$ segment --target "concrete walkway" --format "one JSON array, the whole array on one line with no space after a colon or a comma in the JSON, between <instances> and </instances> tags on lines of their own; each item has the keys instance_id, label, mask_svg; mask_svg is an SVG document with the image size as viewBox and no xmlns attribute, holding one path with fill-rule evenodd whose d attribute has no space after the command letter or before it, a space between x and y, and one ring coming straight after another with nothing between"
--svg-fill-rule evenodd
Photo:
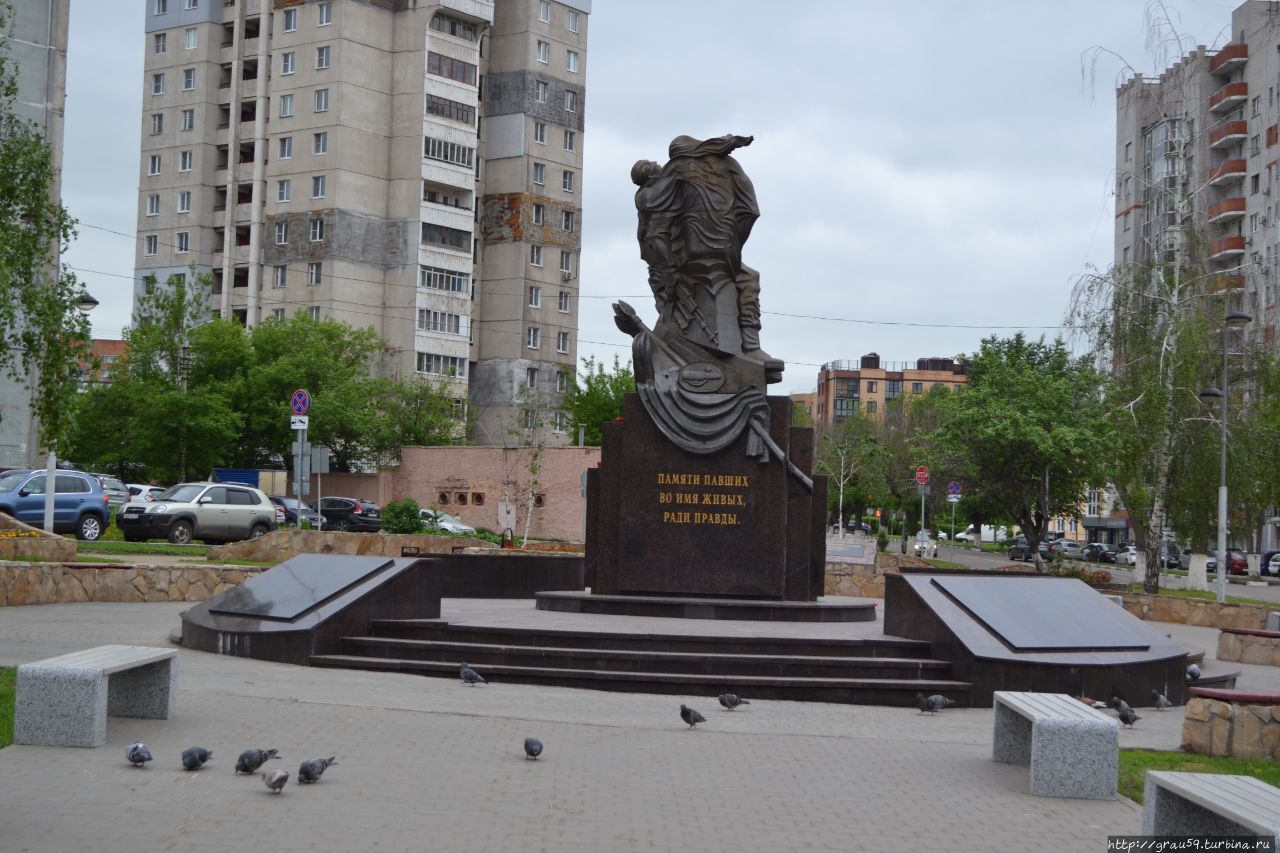
<instances>
[{"instance_id":1,"label":"concrete walkway","mask_svg":"<svg viewBox=\"0 0 1280 853\"><path fill-rule=\"evenodd\" d=\"M0 851L209 851L248 847L276 851L669 851L916 850L942 843L948 849L1104 850L1107 835L1139 832L1141 809L1127 800L1100 802L1030 797L1027 770L991 762L991 710L975 708L928 716L904 709L761 701L729 714L707 696L674 697L501 684L471 688L452 680L289 666L182 650L177 713L167 722L111 718L106 747L93 749L12 746L0 751ZM0 665L12 665L109 642L165 646L183 604L76 604L0 609ZM258 779L232 775L235 756L248 747L279 747L282 766L295 775L301 759L337 754L338 762L318 784L271 795ZM1176 749L1182 713L1142 711L1138 727L1121 731L1122 745ZM193 744L215 751L208 768L193 774L180 770L179 753ZM1241 686L1275 690L1280 680L1270 668L1246 666ZM144 740L158 759L146 769L132 769L124 760L125 746ZM1214 630L1167 626L1178 640L1213 651ZM677 717L681 700L703 711L709 721L690 732ZM543 739L547 750L537 762L524 761L520 743L529 734Z\"/></svg>"}]
</instances>

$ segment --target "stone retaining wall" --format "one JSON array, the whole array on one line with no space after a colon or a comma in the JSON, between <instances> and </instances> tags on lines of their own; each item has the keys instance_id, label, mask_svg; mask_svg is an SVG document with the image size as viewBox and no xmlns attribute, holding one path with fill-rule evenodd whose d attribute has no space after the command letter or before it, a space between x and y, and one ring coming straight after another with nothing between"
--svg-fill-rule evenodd
<instances>
[{"instance_id":1,"label":"stone retaining wall","mask_svg":"<svg viewBox=\"0 0 1280 853\"><path fill-rule=\"evenodd\" d=\"M1266 629L1267 614L1277 608L1217 602L1213 600L1185 598L1174 596L1123 593L1125 609L1144 620L1194 625L1204 627Z\"/></svg>"},{"instance_id":2,"label":"stone retaining wall","mask_svg":"<svg viewBox=\"0 0 1280 853\"><path fill-rule=\"evenodd\" d=\"M335 554L400 557L404 548L417 548L419 554L448 554L460 549L473 550L492 550L498 547L492 543L474 538L409 534L355 533L290 529L277 530L260 538L245 540L211 548L207 558L213 562L224 560L255 562L282 562L300 554Z\"/></svg>"},{"instance_id":3,"label":"stone retaining wall","mask_svg":"<svg viewBox=\"0 0 1280 853\"><path fill-rule=\"evenodd\" d=\"M919 558L909 555L900 555L885 553L876 553L876 566L837 560L829 560L826 565L824 588L824 595L834 595L884 599L884 576L888 573L897 573L900 566L919 567L927 568L928 564Z\"/></svg>"},{"instance_id":4,"label":"stone retaining wall","mask_svg":"<svg viewBox=\"0 0 1280 853\"><path fill-rule=\"evenodd\" d=\"M1217 659L1223 661L1276 666L1280 666L1280 636L1267 636L1256 634L1246 634L1224 631L1219 634L1216 655Z\"/></svg>"},{"instance_id":5,"label":"stone retaining wall","mask_svg":"<svg viewBox=\"0 0 1280 853\"><path fill-rule=\"evenodd\" d=\"M1231 756L1244 759L1267 759L1280 760L1280 706L1233 704L1203 697L1191 697L1186 705L1182 736L1182 750L1210 756Z\"/></svg>"},{"instance_id":6,"label":"stone retaining wall","mask_svg":"<svg viewBox=\"0 0 1280 853\"><path fill-rule=\"evenodd\" d=\"M262 569L249 567L149 566L90 566L86 564L72 566L55 563L0 562L0 606L12 606L80 602L202 601L238 585Z\"/></svg>"},{"instance_id":7,"label":"stone retaining wall","mask_svg":"<svg viewBox=\"0 0 1280 853\"><path fill-rule=\"evenodd\" d=\"M14 538L0 537L0 560L27 559L54 562L66 562L75 561L77 550L75 541L56 534L50 534L39 528L33 527L0 512L0 534L7 533L25 534Z\"/></svg>"}]
</instances>

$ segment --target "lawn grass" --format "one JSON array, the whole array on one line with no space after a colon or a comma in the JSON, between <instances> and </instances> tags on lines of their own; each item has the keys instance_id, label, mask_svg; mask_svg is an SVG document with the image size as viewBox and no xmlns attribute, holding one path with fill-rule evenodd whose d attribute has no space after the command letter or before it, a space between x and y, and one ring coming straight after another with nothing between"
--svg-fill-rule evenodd
<instances>
[{"instance_id":1,"label":"lawn grass","mask_svg":"<svg viewBox=\"0 0 1280 853\"><path fill-rule=\"evenodd\" d=\"M1139 749L1121 749L1119 757L1119 793L1142 804L1144 795L1145 773L1150 770L1160 770L1250 776L1280 788L1280 762L1265 760L1251 760L1228 757L1214 757L1174 751L1158 751Z\"/></svg>"},{"instance_id":2,"label":"lawn grass","mask_svg":"<svg viewBox=\"0 0 1280 853\"><path fill-rule=\"evenodd\" d=\"M1209 591L1161 588L1159 595L1163 595L1187 598L1216 601L1217 597L1215 592ZM1232 596L1226 596L1227 603L1274 607L1276 602ZM1136 594L1144 594L1142 583L1134 583L1131 590Z\"/></svg>"},{"instance_id":3,"label":"lawn grass","mask_svg":"<svg viewBox=\"0 0 1280 853\"><path fill-rule=\"evenodd\" d=\"M142 542L106 542L100 540L92 542L81 541L76 544L80 554L137 555L157 554L171 556L204 557L209 553L209 545L193 545L177 546L159 542L154 543Z\"/></svg>"},{"instance_id":4,"label":"lawn grass","mask_svg":"<svg viewBox=\"0 0 1280 853\"><path fill-rule=\"evenodd\" d=\"M12 743L13 735L15 695L16 667L0 668L0 749Z\"/></svg>"},{"instance_id":5,"label":"lawn grass","mask_svg":"<svg viewBox=\"0 0 1280 853\"><path fill-rule=\"evenodd\" d=\"M937 559L927 559L924 561L934 568L945 569L966 569L970 567L962 563L952 561Z\"/></svg>"},{"instance_id":6,"label":"lawn grass","mask_svg":"<svg viewBox=\"0 0 1280 853\"><path fill-rule=\"evenodd\" d=\"M86 554L78 553L76 559L76 563L113 564L123 564L130 561L91 554Z\"/></svg>"}]
</instances>

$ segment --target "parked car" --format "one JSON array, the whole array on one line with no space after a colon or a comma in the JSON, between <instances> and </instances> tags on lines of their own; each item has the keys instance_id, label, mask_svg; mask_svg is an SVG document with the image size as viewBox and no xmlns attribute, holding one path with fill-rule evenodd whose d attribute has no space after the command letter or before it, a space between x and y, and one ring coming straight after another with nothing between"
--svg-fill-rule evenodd
<instances>
[{"instance_id":1,"label":"parked car","mask_svg":"<svg viewBox=\"0 0 1280 853\"><path fill-rule=\"evenodd\" d=\"M1108 543L1094 542L1085 546L1082 551L1081 559L1089 562L1110 563L1115 563L1119 552L1115 546Z\"/></svg>"},{"instance_id":2,"label":"parked car","mask_svg":"<svg viewBox=\"0 0 1280 853\"><path fill-rule=\"evenodd\" d=\"M99 539L106 527L109 515L109 503L101 482L96 476L85 472L59 469L55 475L54 518L54 532L74 533L79 539L91 541ZM21 468L7 471L0 476L0 511L34 527L43 526L46 497L46 470Z\"/></svg>"},{"instance_id":3,"label":"parked car","mask_svg":"<svg viewBox=\"0 0 1280 853\"><path fill-rule=\"evenodd\" d=\"M117 479L103 474L94 473L101 483L105 494L111 507L118 507L128 502L130 494L124 483Z\"/></svg>"},{"instance_id":4,"label":"parked car","mask_svg":"<svg viewBox=\"0 0 1280 853\"><path fill-rule=\"evenodd\" d=\"M129 503L116 515L116 523L127 541L141 541L152 538L167 538L172 544L187 544L196 539L207 541L229 541L259 537L278 528L276 508L265 493L258 489L237 484L197 482L178 484L155 496L151 503Z\"/></svg>"},{"instance_id":5,"label":"parked car","mask_svg":"<svg viewBox=\"0 0 1280 853\"><path fill-rule=\"evenodd\" d=\"M971 524L959 533L955 534L954 541L959 542L970 542L974 541L974 526Z\"/></svg>"},{"instance_id":6,"label":"parked car","mask_svg":"<svg viewBox=\"0 0 1280 853\"><path fill-rule=\"evenodd\" d=\"M300 519L304 519L315 529L319 529L325 522L325 518L313 508L296 497L276 496L269 496L270 501L283 509L283 519L281 523L292 525L297 525Z\"/></svg>"},{"instance_id":7,"label":"parked car","mask_svg":"<svg viewBox=\"0 0 1280 853\"><path fill-rule=\"evenodd\" d=\"M1273 552L1265 567L1260 564L1260 572L1276 576L1280 576L1280 552Z\"/></svg>"},{"instance_id":8,"label":"parked car","mask_svg":"<svg viewBox=\"0 0 1280 853\"><path fill-rule=\"evenodd\" d=\"M376 503L360 499L341 497L325 497L320 499L318 509L325 518L327 527L334 530L360 532L377 532L381 530L380 508Z\"/></svg>"},{"instance_id":9,"label":"parked car","mask_svg":"<svg viewBox=\"0 0 1280 853\"><path fill-rule=\"evenodd\" d=\"M1118 552L1116 561L1118 564L1136 566L1137 562L1137 551L1136 546L1131 544L1122 546Z\"/></svg>"},{"instance_id":10,"label":"parked car","mask_svg":"<svg viewBox=\"0 0 1280 853\"><path fill-rule=\"evenodd\" d=\"M1032 558L1027 538L1019 533L1010 544L1008 552L1008 560L1015 560L1030 561Z\"/></svg>"},{"instance_id":11,"label":"parked car","mask_svg":"<svg viewBox=\"0 0 1280 853\"><path fill-rule=\"evenodd\" d=\"M1243 551L1236 549L1228 549L1227 566L1227 573L1231 575L1248 575L1249 571L1248 560L1246 555Z\"/></svg>"},{"instance_id":12,"label":"parked car","mask_svg":"<svg viewBox=\"0 0 1280 853\"><path fill-rule=\"evenodd\" d=\"M165 491L165 487L142 484L126 484L130 497L128 502L137 502L148 503L152 501L155 496Z\"/></svg>"},{"instance_id":13,"label":"parked car","mask_svg":"<svg viewBox=\"0 0 1280 853\"><path fill-rule=\"evenodd\" d=\"M456 517L440 511L428 508L420 509L420 515L424 523L431 527L452 533L463 534L473 534L477 532L475 528L466 524Z\"/></svg>"},{"instance_id":14,"label":"parked car","mask_svg":"<svg viewBox=\"0 0 1280 853\"><path fill-rule=\"evenodd\" d=\"M869 534L871 531L870 525L852 518L847 521L846 526L847 531L856 533L859 532Z\"/></svg>"},{"instance_id":15,"label":"parked car","mask_svg":"<svg viewBox=\"0 0 1280 853\"><path fill-rule=\"evenodd\" d=\"M1083 548L1078 541L1063 538L1065 539L1059 539L1052 543L1049 550L1050 554L1057 554L1067 559L1082 559Z\"/></svg>"}]
</instances>

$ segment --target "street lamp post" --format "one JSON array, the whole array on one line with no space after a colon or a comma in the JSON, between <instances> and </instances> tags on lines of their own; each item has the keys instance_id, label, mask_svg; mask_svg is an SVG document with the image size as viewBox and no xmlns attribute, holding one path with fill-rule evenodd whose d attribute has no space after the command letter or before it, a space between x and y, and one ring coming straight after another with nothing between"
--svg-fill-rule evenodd
<instances>
[{"instance_id":1,"label":"street lamp post","mask_svg":"<svg viewBox=\"0 0 1280 853\"><path fill-rule=\"evenodd\" d=\"M56 482L56 474L57 464L56 449L51 442L46 462L45 495L45 500L43 526L46 532L53 533L54 529ZM86 291L81 294L76 304L77 310L86 315L101 303Z\"/></svg>"},{"instance_id":2,"label":"street lamp post","mask_svg":"<svg viewBox=\"0 0 1280 853\"><path fill-rule=\"evenodd\" d=\"M1225 602L1226 576L1229 560L1227 548L1228 502L1227 469L1227 452L1228 430L1227 424L1229 387L1228 382L1228 332L1230 328L1245 325L1251 321L1251 316L1242 312L1231 312L1225 315L1222 332L1222 351L1221 388L1209 387L1199 394L1207 402L1219 397L1220 445L1220 483L1218 493L1218 511L1216 584L1217 602Z\"/></svg>"}]
</instances>

